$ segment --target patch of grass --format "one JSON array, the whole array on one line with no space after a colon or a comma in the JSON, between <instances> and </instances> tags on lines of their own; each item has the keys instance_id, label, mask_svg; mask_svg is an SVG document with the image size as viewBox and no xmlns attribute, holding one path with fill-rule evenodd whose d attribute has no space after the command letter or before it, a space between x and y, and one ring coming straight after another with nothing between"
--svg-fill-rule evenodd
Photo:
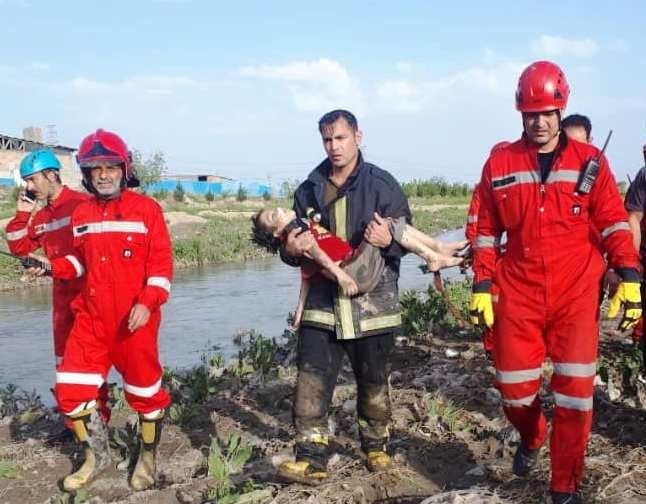
<instances>
[{"instance_id":1,"label":"patch of grass","mask_svg":"<svg viewBox=\"0 0 646 504\"><path fill-rule=\"evenodd\" d=\"M175 262L185 265L200 265L210 263L219 263L252 260L270 256L267 252L254 245L250 240L250 221L246 219L213 219L206 224L200 234L190 238L174 240L173 245Z\"/></svg>"},{"instance_id":2,"label":"patch of grass","mask_svg":"<svg viewBox=\"0 0 646 504\"><path fill-rule=\"evenodd\" d=\"M0 459L0 479L12 479L17 477L18 473L18 469L16 463L12 461L8 460Z\"/></svg>"},{"instance_id":3,"label":"patch of grass","mask_svg":"<svg viewBox=\"0 0 646 504\"><path fill-rule=\"evenodd\" d=\"M436 392L432 394L426 394L424 398L424 404L426 408L427 414L425 421L425 425L434 430L438 429L453 434L460 431L469 430L473 427L463 420L464 410L460 408L452 401L446 398L439 392Z\"/></svg>"},{"instance_id":4,"label":"patch of grass","mask_svg":"<svg viewBox=\"0 0 646 504\"><path fill-rule=\"evenodd\" d=\"M460 207L446 207L433 212L422 210L417 210L413 211L413 222L416 228L423 232L434 236L446 231L460 227L465 225L468 208Z\"/></svg>"}]
</instances>

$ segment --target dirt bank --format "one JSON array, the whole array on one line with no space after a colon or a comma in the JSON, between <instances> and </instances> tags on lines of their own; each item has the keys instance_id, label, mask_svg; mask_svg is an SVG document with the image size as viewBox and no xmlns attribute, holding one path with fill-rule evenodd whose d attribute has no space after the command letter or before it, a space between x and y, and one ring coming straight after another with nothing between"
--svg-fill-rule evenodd
<instances>
[{"instance_id":1,"label":"dirt bank","mask_svg":"<svg viewBox=\"0 0 646 504\"><path fill-rule=\"evenodd\" d=\"M345 503L382 503L417 504L434 495L432 502L494 503L503 502L530 504L544 502L549 477L548 448L544 449L536 474L527 480L512 476L509 465L518 438L502 416L499 393L490 386L494 371L476 335L453 330L436 335L424 344L399 346L395 352L392 379L393 420L391 449L397 464L387 472L372 475L365 468L355 421L355 387L347 361L334 395L330 418L335 432L329 482L317 488L282 484L275 478L275 467L292 454L291 403L295 373L287 348L277 351L273 374L237 376L215 365L219 379L201 403L189 403L188 397L200 390L199 380L193 377L189 388L174 388L184 396L179 402L182 408L171 411L162 437L158 487L153 490L133 495L126 483L127 472L111 469L92 484L84 498L93 503L189 503L208 502L216 481L208 473L210 444L215 437L225 446L236 432L253 451L243 470L231 478L244 495L228 502L336 504ZM594 428L586 460L588 470L582 489L591 502L619 504L642 502L646 491L645 413L641 411L645 388L630 391L624 367L635 352L611 331L604 332L602 366L611 373L596 391ZM41 412L29 415L6 417L0 427L0 503L62 503L56 483L76 463L74 443L51 440L52 433L61 427L57 415ZM116 408L111 426L119 438L126 438L126 426L136 420L129 410ZM542 391L549 415L552 403L548 391ZM167 376L171 384L187 379Z\"/></svg>"}]
</instances>

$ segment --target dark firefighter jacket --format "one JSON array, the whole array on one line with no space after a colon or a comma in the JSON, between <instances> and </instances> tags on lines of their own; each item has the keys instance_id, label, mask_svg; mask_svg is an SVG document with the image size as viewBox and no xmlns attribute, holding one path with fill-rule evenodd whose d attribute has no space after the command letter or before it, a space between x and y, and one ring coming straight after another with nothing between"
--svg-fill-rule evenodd
<instances>
[{"instance_id":1,"label":"dark firefighter jacket","mask_svg":"<svg viewBox=\"0 0 646 504\"><path fill-rule=\"evenodd\" d=\"M321 224L341 238L346 239L355 250L363 239L364 232L375 211L383 217L405 217L410 223L411 215L406 197L397 181L387 172L370 163L364 162L360 153L357 168L338 191L337 198L325 206L324 201L325 188L331 167L327 159L313 170L308 177L296 190L294 208L299 217L304 217L310 208L321 215ZM343 295L339 287L333 282L326 280L312 284L305 306L302 324L335 331L338 339L352 339L393 331L401 327L401 316L397 283L398 282L400 258L407 252L393 240L390 246L382 251L386 262L382 277L373 291L350 299ZM293 261L285 260L293 265Z\"/></svg>"}]
</instances>

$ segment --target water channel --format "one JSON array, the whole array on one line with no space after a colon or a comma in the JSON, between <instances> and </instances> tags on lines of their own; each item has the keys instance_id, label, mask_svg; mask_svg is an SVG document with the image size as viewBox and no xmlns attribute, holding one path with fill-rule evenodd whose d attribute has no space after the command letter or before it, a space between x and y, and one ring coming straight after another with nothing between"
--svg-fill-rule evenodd
<instances>
[{"instance_id":1,"label":"water channel","mask_svg":"<svg viewBox=\"0 0 646 504\"><path fill-rule=\"evenodd\" d=\"M255 329L268 337L279 337L285 328L287 314L295 308L299 286L299 270L283 265L277 257L265 260L236 264L227 264L181 270L176 272L170 300L163 308L163 320L160 332L160 352L163 365L170 367L192 366L199 363L201 354L215 347L228 358L238 351L232 340L233 333L241 329ZM0 384L13 383L26 390L37 390L45 402L50 403L52 398L48 390L54 382L54 363L51 333L51 296L49 287L36 287L12 292L0 292ZM410 289L425 290L432 279L432 275L423 275L418 268L422 261L409 253L402 261L400 280L400 291ZM443 234L443 239L461 239L462 229ZM457 267L446 271L449 276L457 273ZM109 380L119 381L116 375Z\"/></svg>"}]
</instances>

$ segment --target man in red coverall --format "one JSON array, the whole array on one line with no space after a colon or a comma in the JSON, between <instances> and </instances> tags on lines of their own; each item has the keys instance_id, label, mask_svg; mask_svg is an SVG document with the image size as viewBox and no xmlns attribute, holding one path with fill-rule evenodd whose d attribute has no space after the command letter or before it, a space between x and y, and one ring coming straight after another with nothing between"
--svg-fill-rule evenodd
<instances>
[{"instance_id":1,"label":"man in red coverall","mask_svg":"<svg viewBox=\"0 0 646 504\"><path fill-rule=\"evenodd\" d=\"M633 246L625 210L606 159L601 157L599 170L588 194L580 189L579 180L589 160L600 154L594 146L570 140L560 132L560 117L567 104L569 89L565 76L558 66L541 60L531 65L521 74L516 95L516 108L522 113L524 132L521 138L506 148L492 154L485 164L479 190L481 198L474 262L474 291L470 307L473 320L493 327L496 385L501 392L505 414L521 435L521 443L514 457L513 472L524 477L533 469L547 433L547 426L538 395L544 358L549 356L555 366L551 384L555 401L550 447L552 462L552 502L573 504L582 502L577 490L582 477L585 451L591 426L598 339L598 297L605 265L599 249L590 239L590 225L599 231L610 263L623 278L611 303L609 317L616 316L622 303L625 308L621 329L631 328L641 316L637 254ZM494 319L490 287L493 281L500 291ZM500 258L495 246L503 232L507 233L506 251Z\"/></svg>"},{"instance_id":2,"label":"man in red coverall","mask_svg":"<svg viewBox=\"0 0 646 504\"><path fill-rule=\"evenodd\" d=\"M84 139L79 148L78 161L83 173L84 185L95 196L78 206L72 216L74 251L66 257L52 260L52 277L62 279L85 278L80 296L72 303L76 318L66 346L63 361L57 372L56 394L60 409L73 420L75 432L85 451L85 462L78 471L66 477L62 485L68 492L85 486L109 460L105 427L96 420L95 400L98 388L106 379L112 365L123 375L125 395L131 407L139 413L140 454L130 483L135 490L147 489L154 483L156 446L159 440L164 409L170 404L169 394L161 386L162 369L158 357L157 335L161 317L160 306L168 299L172 274L172 257L171 244L161 209L155 200L126 189L139 184L131 169L131 160L126 144L115 134L100 129Z\"/></svg>"},{"instance_id":3,"label":"man in red coverall","mask_svg":"<svg viewBox=\"0 0 646 504\"><path fill-rule=\"evenodd\" d=\"M10 252L19 256L25 256L41 248L49 260L62 257L72 252L72 238L71 215L78 204L88 198L86 194L72 190L62 184L60 176L61 165L52 150L42 149L27 154L21 163L20 174L27 185L26 191L21 193L17 203L16 215L6 226L7 240ZM74 297L81 291L82 279L68 280L57 280L53 281L53 317L54 351L57 367L62 360L68 334L72 327L74 317L69 306ZM38 200L46 200L47 204L32 216L36 203L26 195L28 194Z\"/></svg>"}]
</instances>

